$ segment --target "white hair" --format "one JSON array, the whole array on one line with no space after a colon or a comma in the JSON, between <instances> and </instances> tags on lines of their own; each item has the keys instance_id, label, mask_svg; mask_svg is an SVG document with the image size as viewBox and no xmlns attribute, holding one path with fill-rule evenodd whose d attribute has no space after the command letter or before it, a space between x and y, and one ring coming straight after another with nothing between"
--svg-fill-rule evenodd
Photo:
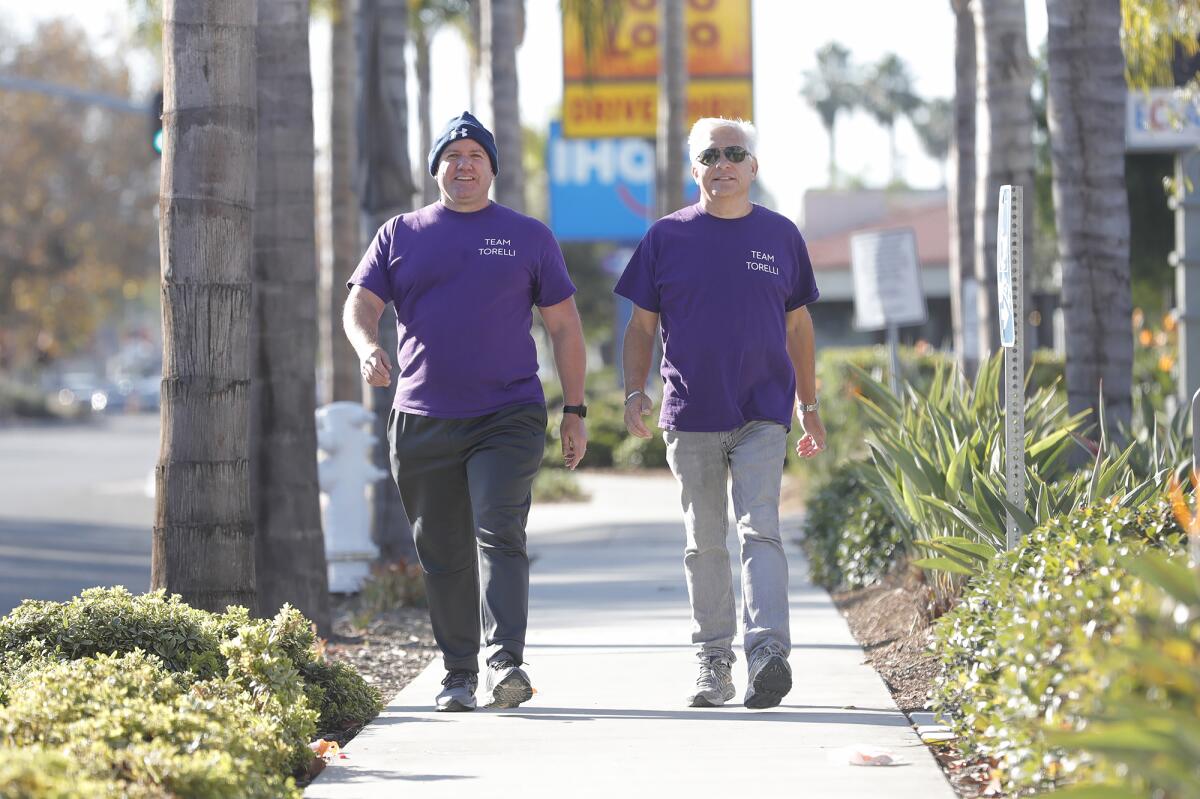
<instances>
[{"instance_id":1,"label":"white hair","mask_svg":"<svg viewBox=\"0 0 1200 799\"><path fill-rule=\"evenodd\" d=\"M729 119L721 117L708 117L697 120L691 130L688 140L689 154L691 159L695 159L701 151L711 146L711 136L714 131L727 128L739 131L744 139L746 147L753 155L756 151L757 130L751 122L739 118L735 119Z\"/></svg>"}]
</instances>

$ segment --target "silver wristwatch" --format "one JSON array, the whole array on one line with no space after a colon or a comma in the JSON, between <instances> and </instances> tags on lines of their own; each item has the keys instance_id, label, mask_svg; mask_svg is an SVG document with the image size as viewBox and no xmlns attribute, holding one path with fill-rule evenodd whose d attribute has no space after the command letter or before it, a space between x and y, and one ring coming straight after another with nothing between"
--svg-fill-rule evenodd
<instances>
[{"instance_id":1,"label":"silver wristwatch","mask_svg":"<svg viewBox=\"0 0 1200 799\"><path fill-rule=\"evenodd\" d=\"M799 408L801 413L808 413L817 411L819 406L819 398L814 400L811 404L799 402Z\"/></svg>"}]
</instances>

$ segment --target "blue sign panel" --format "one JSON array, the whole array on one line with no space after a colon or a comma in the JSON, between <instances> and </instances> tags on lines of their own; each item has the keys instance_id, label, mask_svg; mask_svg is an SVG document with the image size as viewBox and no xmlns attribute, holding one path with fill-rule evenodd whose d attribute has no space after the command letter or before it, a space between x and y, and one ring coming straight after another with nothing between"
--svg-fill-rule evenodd
<instances>
[{"instance_id":1,"label":"blue sign panel","mask_svg":"<svg viewBox=\"0 0 1200 799\"><path fill-rule=\"evenodd\" d=\"M560 122L552 122L548 142L547 164L549 173L550 225L557 238L564 241L638 241L655 219L655 152L652 142L638 138L563 139ZM689 177L685 190L685 203L693 203L698 197L698 189Z\"/></svg>"}]
</instances>

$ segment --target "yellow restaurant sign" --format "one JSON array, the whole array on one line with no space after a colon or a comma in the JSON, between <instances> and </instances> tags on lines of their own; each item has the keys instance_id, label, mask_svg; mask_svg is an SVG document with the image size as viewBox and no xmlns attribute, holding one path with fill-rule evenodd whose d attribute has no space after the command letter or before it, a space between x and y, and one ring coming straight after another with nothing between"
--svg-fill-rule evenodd
<instances>
[{"instance_id":1,"label":"yellow restaurant sign","mask_svg":"<svg viewBox=\"0 0 1200 799\"><path fill-rule=\"evenodd\" d=\"M616 25L593 31L593 48L590 57L585 53L583 31L576 20L566 13L563 19L564 87L563 130L565 137L652 137L656 134L658 64L659 60L657 0L621 0L623 10ZM688 72L688 116L690 121L703 116L752 117L752 60L750 0L685 0Z\"/></svg>"}]
</instances>

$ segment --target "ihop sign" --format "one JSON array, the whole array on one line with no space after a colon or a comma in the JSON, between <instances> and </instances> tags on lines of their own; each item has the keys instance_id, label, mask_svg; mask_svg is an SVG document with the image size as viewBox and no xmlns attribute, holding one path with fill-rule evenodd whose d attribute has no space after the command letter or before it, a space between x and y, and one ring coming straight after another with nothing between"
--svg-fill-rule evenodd
<instances>
[{"instance_id":1,"label":"ihop sign","mask_svg":"<svg viewBox=\"0 0 1200 799\"><path fill-rule=\"evenodd\" d=\"M548 154L550 227L558 239L564 241L638 241L655 219L655 151L652 142L639 138L563 139L560 122L551 122L548 144ZM688 174L686 178L685 203L695 202L699 192Z\"/></svg>"}]
</instances>

